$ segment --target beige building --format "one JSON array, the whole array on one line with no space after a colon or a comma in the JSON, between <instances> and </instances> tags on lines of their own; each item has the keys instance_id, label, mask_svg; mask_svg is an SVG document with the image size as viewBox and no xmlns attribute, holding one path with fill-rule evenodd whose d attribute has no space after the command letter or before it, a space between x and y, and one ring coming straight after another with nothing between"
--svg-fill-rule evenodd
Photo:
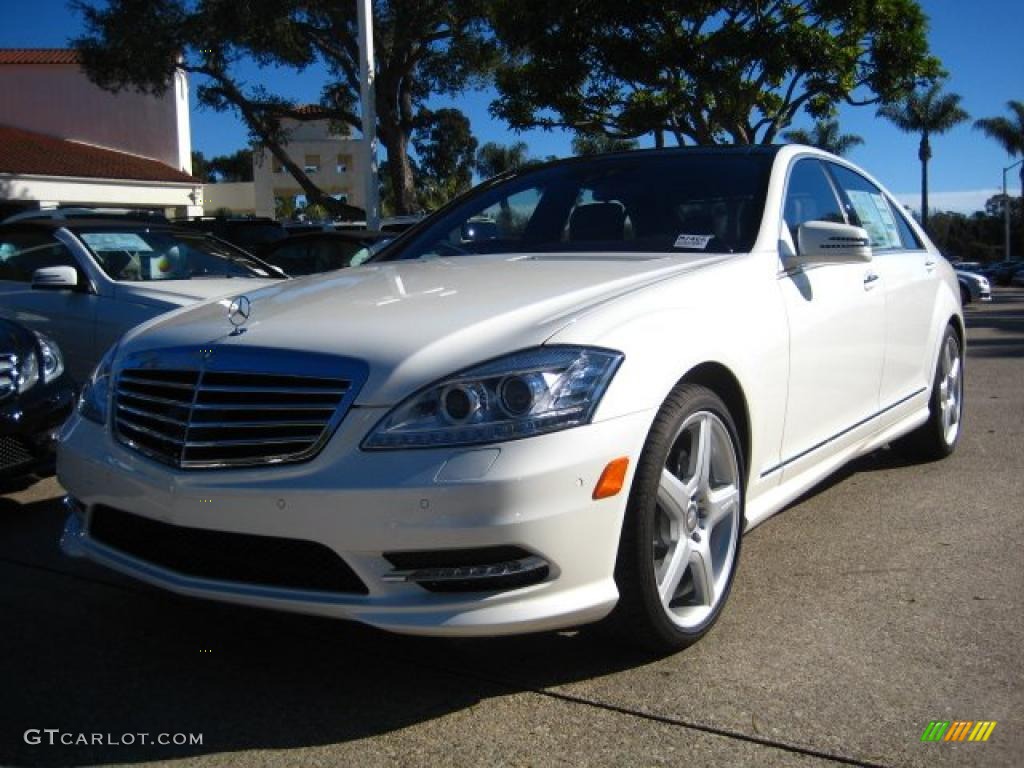
<instances>
[{"instance_id":1,"label":"beige building","mask_svg":"<svg viewBox=\"0 0 1024 768\"><path fill-rule=\"evenodd\" d=\"M303 169L313 182L326 193L360 209L365 208L363 180L367 174L361 138L353 138L347 126L337 124L325 118L305 120L286 119L282 122L289 135L289 143L284 147L290 158ZM294 179L269 151L265 149L254 153L254 196L255 214L262 216L274 216L276 199L303 195L302 190ZM320 113L320 107L306 105L299 110L313 116Z\"/></svg>"},{"instance_id":2,"label":"beige building","mask_svg":"<svg viewBox=\"0 0 1024 768\"><path fill-rule=\"evenodd\" d=\"M202 214L203 185L191 176L191 147L188 81L184 72L177 72L165 95L157 97L129 90L113 94L91 83L79 66L77 52L61 49L0 49L0 217L19 209L65 205L165 209L176 215Z\"/></svg>"}]
</instances>

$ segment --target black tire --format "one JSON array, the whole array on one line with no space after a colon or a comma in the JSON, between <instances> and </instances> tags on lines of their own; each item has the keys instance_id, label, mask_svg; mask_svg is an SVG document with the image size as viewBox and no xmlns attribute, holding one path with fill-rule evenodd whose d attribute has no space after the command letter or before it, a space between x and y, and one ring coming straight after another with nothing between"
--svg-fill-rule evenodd
<instances>
[{"instance_id":1,"label":"black tire","mask_svg":"<svg viewBox=\"0 0 1024 768\"><path fill-rule=\"evenodd\" d=\"M961 284L960 287L961 302L963 307L966 307L971 301L971 295L969 290L965 286Z\"/></svg>"},{"instance_id":2,"label":"black tire","mask_svg":"<svg viewBox=\"0 0 1024 768\"><path fill-rule=\"evenodd\" d=\"M723 401L707 387L685 383L676 387L664 403L653 423L637 464L623 525L615 569L615 579L620 595L616 608L605 621L605 627L620 639L660 655L680 650L696 642L708 632L718 618L729 596L738 565L744 518L745 468L734 421ZM659 597L655 567L656 508L661 477L677 434L688 419L707 411L717 417L727 430L737 468L738 518L735 522L735 547L726 581L709 615L697 626L687 629L678 626L669 616ZM707 547L712 546L712 536L709 530Z\"/></svg>"},{"instance_id":3,"label":"black tire","mask_svg":"<svg viewBox=\"0 0 1024 768\"><path fill-rule=\"evenodd\" d=\"M963 344L955 328L951 325L945 329L933 378L931 395L929 401L929 416L927 421L915 430L894 443L894 447L908 458L919 461L934 461L948 457L955 451L963 430L963 401L964 361ZM959 390L956 402L957 427L951 439L943 417L942 398L944 375L944 359L947 347L951 342L955 347L955 357L959 364Z\"/></svg>"}]
</instances>

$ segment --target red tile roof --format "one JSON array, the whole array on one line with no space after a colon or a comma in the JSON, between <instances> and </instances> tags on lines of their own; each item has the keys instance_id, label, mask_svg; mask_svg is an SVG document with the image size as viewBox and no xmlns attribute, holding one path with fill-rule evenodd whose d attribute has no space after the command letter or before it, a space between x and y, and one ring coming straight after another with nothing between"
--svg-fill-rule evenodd
<instances>
[{"instance_id":1,"label":"red tile roof","mask_svg":"<svg viewBox=\"0 0 1024 768\"><path fill-rule=\"evenodd\" d=\"M7 64L79 64L79 58L77 51L69 49L0 49L0 65Z\"/></svg>"},{"instance_id":2,"label":"red tile roof","mask_svg":"<svg viewBox=\"0 0 1024 768\"><path fill-rule=\"evenodd\" d=\"M0 173L145 181L200 183L196 179L159 161L10 127L0 125Z\"/></svg>"}]
</instances>

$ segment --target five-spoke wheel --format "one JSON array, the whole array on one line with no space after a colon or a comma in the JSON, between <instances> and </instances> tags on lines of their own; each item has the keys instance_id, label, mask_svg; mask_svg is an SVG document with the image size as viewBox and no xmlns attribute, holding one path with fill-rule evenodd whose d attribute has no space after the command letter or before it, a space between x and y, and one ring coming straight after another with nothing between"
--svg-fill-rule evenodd
<instances>
[{"instance_id":1,"label":"five-spoke wheel","mask_svg":"<svg viewBox=\"0 0 1024 768\"><path fill-rule=\"evenodd\" d=\"M614 573L621 597L608 623L620 634L660 652L677 650L698 640L715 622L730 592L739 556L744 506L744 461L733 417L721 399L706 387L683 383L670 394L653 423L635 472Z\"/></svg>"}]
</instances>

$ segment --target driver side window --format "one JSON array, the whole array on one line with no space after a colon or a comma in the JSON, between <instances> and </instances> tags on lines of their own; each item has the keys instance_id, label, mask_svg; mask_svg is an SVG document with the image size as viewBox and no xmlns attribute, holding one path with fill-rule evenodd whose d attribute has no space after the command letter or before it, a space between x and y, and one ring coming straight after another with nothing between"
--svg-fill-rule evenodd
<instances>
[{"instance_id":1,"label":"driver side window","mask_svg":"<svg viewBox=\"0 0 1024 768\"><path fill-rule=\"evenodd\" d=\"M799 226L810 221L821 221L837 223L847 223L833 187L819 161L810 157L797 161L790 174L785 200L783 216L795 246L798 242L797 231Z\"/></svg>"},{"instance_id":2,"label":"driver side window","mask_svg":"<svg viewBox=\"0 0 1024 768\"><path fill-rule=\"evenodd\" d=\"M72 255L64 245L46 234L35 232L16 232L0 235L0 280L31 283L33 273L38 269L57 266L70 266L77 269L78 265Z\"/></svg>"}]
</instances>

